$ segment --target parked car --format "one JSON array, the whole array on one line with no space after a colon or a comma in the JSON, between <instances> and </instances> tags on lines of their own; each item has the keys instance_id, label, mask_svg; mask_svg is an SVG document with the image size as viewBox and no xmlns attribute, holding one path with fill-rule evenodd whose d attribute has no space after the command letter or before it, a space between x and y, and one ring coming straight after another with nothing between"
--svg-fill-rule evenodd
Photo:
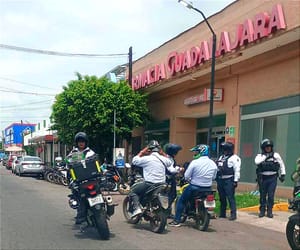
<instances>
[{"instance_id":1,"label":"parked car","mask_svg":"<svg viewBox=\"0 0 300 250\"><path fill-rule=\"evenodd\" d=\"M8 170L12 168L12 164L13 160L18 156L16 155L10 155L8 158L8 160L6 166L6 167Z\"/></svg>"},{"instance_id":2,"label":"parked car","mask_svg":"<svg viewBox=\"0 0 300 250\"><path fill-rule=\"evenodd\" d=\"M41 176L43 175L44 170L45 166L40 157L34 156L30 156L26 155L28 156L22 156L22 157L18 162L16 165L15 170L16 174L20 176L24 175L25 174L35 174Z\"/></svg>"},{"instance_id":3,"label":"parked car","mask_svg":"<svg viewBox=\"0 0 300 250\"><path fill-rule=\"evenodd\" d=\"M12 165L11 169L12 173L16 174L15 167L16 169L16 164L18 164L22 157L23 156L17 156L13 159L12 164Z\"/></svg>"},{"instance_id":4,"label":"parked car","mask_svg":"<svg viewBox=\"0 0 300 250\"><path fill-rule=\"evenodd\" d=\"M3 166L7 166L8 162L8 155L5 154L2 159L2 164Z\"/></svg>"}]
</instances>

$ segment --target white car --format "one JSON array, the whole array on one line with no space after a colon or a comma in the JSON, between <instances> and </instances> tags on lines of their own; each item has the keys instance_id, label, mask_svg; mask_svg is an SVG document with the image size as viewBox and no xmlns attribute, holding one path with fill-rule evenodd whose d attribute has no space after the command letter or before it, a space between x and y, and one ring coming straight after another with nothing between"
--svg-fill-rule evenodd
<instances>
[{"instance_id":1,"label":"white car","mask_svg":"<svg viewBox=\"0 0 300 250\"><path fill-rule=\"evenodd\" d=\"M34 156L30 156L26 155L28 156L22 156L21 158L16 165L15 171L17 175L21 176L24 174L32 174L41 176L43 175L45 166L40 157Z\"/></svg>"}]
</instances>

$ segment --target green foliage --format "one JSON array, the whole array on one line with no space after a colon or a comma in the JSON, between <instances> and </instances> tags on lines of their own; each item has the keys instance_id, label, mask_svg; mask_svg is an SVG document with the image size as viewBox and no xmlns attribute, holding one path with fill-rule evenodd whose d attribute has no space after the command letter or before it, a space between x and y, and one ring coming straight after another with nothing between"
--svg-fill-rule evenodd
<instances>
[{"instance_id":1,"label":"green foliage","mask_svg":"<svg viewBox=\"0 0 300 250\"><path fill-rule=\"evenodd\" d=\"M249 193L236 193L235 196L236 201L236 205L237 209L242 208L244 208L259 205L259 196L256 196ZM218 192L216 192L215 196L216 202L215 214L219 214L220 210L220 204ZM227 209L229 209L229 203Z\"/></svg>"},{"instance_id":2,"label":"green foliage","mask_svg":"<svg viewBox=\"0 0 300 250\"><path fill-rule=\"evenodd\" d=\"M143 94L133 91L126 82L114 83L106 78L98 78L95 76L83 76L77 73L78 79L71 81L63 88L63 92L57 95L52 110L51 119L53 123L52 129L57 130L60 139L65 143L71 145L75 134L80 131L84 131L88 134L90 141L90 145L98 153L103 156L103 152L107 151L108 148L112 148L113 144L114 118L114 109L116 112L116 130L117 143L123 139L130 140L132 129L145 123L149 118L149 111L147 105L147 96Z\"/></svg>"}]
</instances>

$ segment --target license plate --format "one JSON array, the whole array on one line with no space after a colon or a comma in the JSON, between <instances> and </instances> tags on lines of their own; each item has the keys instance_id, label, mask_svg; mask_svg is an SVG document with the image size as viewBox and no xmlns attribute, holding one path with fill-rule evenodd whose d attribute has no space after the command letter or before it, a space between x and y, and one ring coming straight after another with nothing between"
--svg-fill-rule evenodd
<instances>
[{"instance_id":1,"label":"license plate","mask_svg":"<svg viewBox=\"0 0 300 250\"><path fill-rule=\"evenodd\" d=\"M97 195L97 196L92 198L88 198L89 205L92 207L93 206L97 204L104 203L104 201L102 195L100 194L101 195Z\"/></svg>"},{"instance_id":2,"label":"license plate","mask_svg":"<svg viewBox=\"0 0 300 250\"><path fill-rule=\"evenodd\" d=\"M209 208L215 208L216 205L215 200L211 201L204 200L204 207Z\"/></svg>"}]
</instances>

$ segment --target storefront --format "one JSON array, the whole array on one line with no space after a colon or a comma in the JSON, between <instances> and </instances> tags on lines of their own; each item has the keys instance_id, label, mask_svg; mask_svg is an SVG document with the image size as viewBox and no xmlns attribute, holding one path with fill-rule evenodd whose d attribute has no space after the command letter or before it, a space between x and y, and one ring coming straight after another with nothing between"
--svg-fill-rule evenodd
<instances>
[{"instance_id":1,"label":"storefront","mask_svg":"<svg viewBox=\"0 0 300 250\"><path fill-rule=\"evenodd\" d=\"M260 151L259 144L262 138L268 137L274 140L275 148L281 155L287 165L287 175L290 175L295 166L295 161L300 155L300 73L300 53L299 46L300 23L299 14L300 2L291 0L281 1L239 0L207 19L217 35L216 65L215 76L214 103L214 121L212 135L212 156L216 157L220 154L219 145L225 140L232 140L236 146L236 151L242 159L241 181L246 185L255 183L255 174L254 157ZM182 164L186 161L190 161L193 155L187 150L196 144L207 142L210 92L211 60L211 52L212 44L211 33L204 21L194 27L182 33L134 62L132 88L136 91L141 91L149 94L149 107L154 118L154 122L146 127L138 129L133 132L133 152L146 144L148 140L158 138L162 143L169 142L178 143L184 147L178 156L178 162ZM286 182L280 185L288 187L293 186L288 177Z\"/></svg>"}]
</instances>

